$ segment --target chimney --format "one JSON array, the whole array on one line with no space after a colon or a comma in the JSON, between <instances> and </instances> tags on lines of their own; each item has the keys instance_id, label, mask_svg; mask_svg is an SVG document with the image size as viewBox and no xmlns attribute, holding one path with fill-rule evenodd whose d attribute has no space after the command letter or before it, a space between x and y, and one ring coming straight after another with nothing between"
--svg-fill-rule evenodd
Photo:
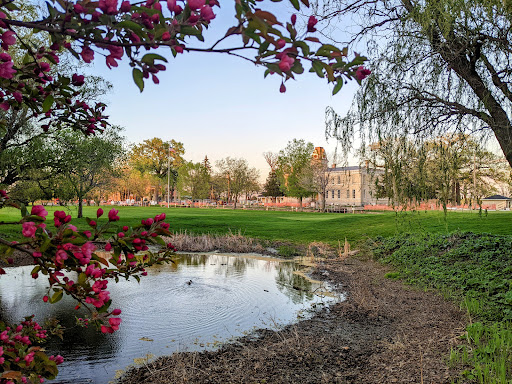
<instances>
[{"instance_id":1,"label":"chimney","mask_svg":"<svg viewBox=\"0 0 512 384\"><path fill-rule=\"evenodd\" d=\"M336 168L336 163L333 163L332 166L332 168Z\"/></svg>"}]
</instances>

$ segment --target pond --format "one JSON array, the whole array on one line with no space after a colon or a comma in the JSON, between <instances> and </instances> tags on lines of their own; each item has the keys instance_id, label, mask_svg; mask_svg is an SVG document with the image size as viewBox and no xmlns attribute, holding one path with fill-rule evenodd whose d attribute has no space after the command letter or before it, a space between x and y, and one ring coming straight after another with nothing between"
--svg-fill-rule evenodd
<instances>
[{"instance_id":1,"label":"pond","mask_svg":"<svg viewBox=\"0 0 512 384\"><path fill-rule=\"evenodd\" d=\"M107 383L129 365L140 364L159 356L171 354L176 351L191 351L218 347L221 343L246 334L258 328L275 328L307 315L313 307L320 307L336 300L321 283L310 280L304 274L305 266L298 260L286 261L253 255L212 254L181 254L176 256L175 263L150 268L146 277L142 278L140 284L135 281L121 281L117 284L111 282L108 287L113 301L112 308L121 308L123 321L119 331L109 335L105 335L90 329L75 326L75 317L86 316L85 312L73 310L74 304L68 297L56 304L43 303L42 299L49 283L42 278L35 280L30 277L31 266L6 269L7 273L0 278L0 305L1 317L8 322L19 322L26 315L34 314L39 322L54 316L66 327L64 341L54 340L44 346L51 354L58 353L64 356L66 362L59 366L59 376L54 383Z\"/></svg>"}]
</instances>

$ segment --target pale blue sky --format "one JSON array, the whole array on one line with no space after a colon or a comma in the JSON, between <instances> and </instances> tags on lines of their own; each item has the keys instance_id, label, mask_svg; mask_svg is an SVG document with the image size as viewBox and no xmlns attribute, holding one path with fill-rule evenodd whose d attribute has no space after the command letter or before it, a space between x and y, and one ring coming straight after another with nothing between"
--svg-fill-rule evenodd
<instances>
[{"instance_id":1,"label":"pale blue sky","mask_svg":"<svg viewBox=\"0 0 512 384\"><path fill-rule=\"evenodd\" d=\"M268 167L262 155L265 151L280 151L292 138L304 139L333 152L335 140L326 141L324 131L324 115L326 106L333 106L340 114L348 110L358 86L355 81L346 85L337 95L332 96L332 86L315 75L306 72L295 81L287 81L287 93L279 93L280 77L274 76L263 77L264 69L238 58L215 54L182 54L173 59L169 52L164 53L168 59L167 70L158 74L160 85L154 85L151 80L147 81L142 94L132 81L131 70L125 62L118 68L110 70L105 66L103 58L98 56L93 71L107 78L114 86L113 92L107 96L108 108L111 123L125 127L126 138L134 144L153 137L159 137L165 140L173 139L184 143L186 160L201 161L207 154L212 163L226 156L246 158L251 165L261 170L262 180L266 178ZM213 35L218 35L234 24L230 18L233 1L225 1L220 15L214 20ZM288 20L291 13L282 9L277 12L283 20Z\"/></svg>"}]
</instances>

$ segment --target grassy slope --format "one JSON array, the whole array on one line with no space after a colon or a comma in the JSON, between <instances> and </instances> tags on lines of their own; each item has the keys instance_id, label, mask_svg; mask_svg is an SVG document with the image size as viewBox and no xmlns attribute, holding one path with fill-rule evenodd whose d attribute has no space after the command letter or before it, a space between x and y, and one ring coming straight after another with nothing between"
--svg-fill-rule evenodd
<instances>
[{"instance_id":1,"label":"grassy slope","mask_svg":"<svg viewBox=\"0 0 512 384\"><path fill-rule=\"evenodd\" d=\"M243 235L261 239L290 241L303 244L315 241L327 242L333 245L346 238L352 243L368 237L389 236L404 232L418 232L441 233L457 231L471 231L477 233L512 234L512 212L490 212L486 215L475 212L448 212L446 222L442 212L412 212L396 214L391 212L360 214L344 214L300 212L235 210L224 209L174 208L167 209L158 207L118 207L122 223L131 226L139 223L142 218L152 217L161 212L167 212L169 224L174 231L190 231L196 233L223 233L240 231ZM8 221L19 220L19 211L12 209L1 209L0 214L0 221ZM0 226L0 233L12 237L16 235L15 226ZM96 207L85 207L83 215L95 218ZM87 228L85 220L73 221L81 230ZM66 211L76 218L76 209L72 207ZM49 218L53 216L54 207L47 207L50 212ZM106 212L110 207L103 207Z\"/></svg>"}]
</instances>

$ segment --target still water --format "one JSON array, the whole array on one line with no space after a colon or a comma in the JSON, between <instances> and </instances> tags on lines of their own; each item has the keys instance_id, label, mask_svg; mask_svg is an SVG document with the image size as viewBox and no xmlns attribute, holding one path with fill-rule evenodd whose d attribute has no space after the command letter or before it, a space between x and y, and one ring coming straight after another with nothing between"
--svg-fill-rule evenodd
<instances>
[{"instance_id":1,"label":"still water","mask_svg":"<svg viewBox=\"0 0 512 384\"><path fill-rule=\"evenodd\" d=\"M64 341L56 340L47 344L46 349L52 354L60 353L66 360L59 368L59 376L53 383L107 383L126 367L178 351L190 351L216 347L222 342L248 333L257 328L273 328L291 322L304 315L314 306L318 307L335 300L320 283L309 280L301 272L305 267L298 261L287 261L247 255L209 254L182 255L175 257L175 264L152 267L138 285L136 281L120 281L117 285L112 282L108 286L113 302L111 308L121 308L123 321L120 330L110 335L104 335L94 330L74 326L76 317L86 316L85 312L73 311L74 303L68 297L56 304L43 303L42 299L49 283L42 278L35 280L30 275L31 267L6 268L7 274L0 277L0 305L1 317L8 322L20 322L25 315L34 314L40 323L50 317L56 317L66 329Z\"/></svg>"}]
</instances>

